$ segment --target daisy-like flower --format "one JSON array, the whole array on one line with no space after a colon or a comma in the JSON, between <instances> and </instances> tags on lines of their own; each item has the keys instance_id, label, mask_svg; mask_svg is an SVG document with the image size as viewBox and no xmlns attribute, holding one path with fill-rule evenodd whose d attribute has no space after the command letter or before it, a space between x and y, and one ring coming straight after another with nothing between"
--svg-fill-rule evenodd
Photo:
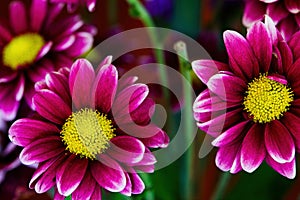
<instances>
[{"instance_id":1,"label":"daisy-like flower","mask_svg":"<svg viewBox=\"0 0 300 200\"><path fill-rule=\"evenodd\" d=\"M150 118L153 113L154 102L148 98L148 87L144 84L133 83L137 80L133 77L119 82L116 68L111 63L111 57L107 57L95 72L91 64L86 59L79 59L72 66L70 70L63 68L58 71L46 75L45 81L36 84L37 93L33 98L33 103L37 112L36 116L17 120L11 127L9 131L11 140L16 144L24 147L20 155L21 162L27 165L35 163L39 164L30 182L30 188L35 188L36 192L41 193L45 192L55 185L57 188L56 197L67 196L71 194L73 199L101 199L101 187L112 192L120 192L125 195L138 194L144 190L144 184L136 171L153 172L156 159L148 148L166 147L169 141L168 135L151 122Z\"/></svg>"},{"instance_id":2,"label":"daisy-like flower","mask_svg":"<svg viewBox=\"0 0 300 200\"><path fill-rule=\"evenodd\" d=\"M96 0L50 0L50 2L55 3L62 3L67 4L67 7L68 11L72 12L76 10L80 5L85 5L91 13L92 12L95 10Z\"/></svg>"},{"instance_id":3,"label":"daisy-like flower","mask_svg":"<svg viewBox=\"0 0 300 200\"><path fill-rule=\"evenodd\" d=\"M32 98L34 91L34 83L43 79L46 73L57 69L61 67L70 67L74 58L81 55L91 48L95 31L94 26L85 25L83 21L76 15L63 16L62 9L62 5L49 5L46 0L33 0L29 9L27 8L22 1L12 1L9 5L9 18L5 17L2 21L8 19L7 23L0 23L0 50L1 54L0 63L0 114L6 120L11 120L15 118L17 112L22 98L24 97L28 104L32 105Z\"/></svg>"},{"instance_id":4,"label":"daisy-like flower","mask_svg":"<svg viewBox=\"0 0 300 200\"><path fill-rule=\"evenodd\" d=\"M216 138L212 143L215 147L219 147L216 157L216 164L221 170L236 173L243 169L250 173L257 169L264 160L280 174L291 179L296 176L295 159L295 152L300 150L300 110L299 59L295 60L290 48L276 29L274 24L270 18L266 17L266 23L256 22L248 31L246 38L234 31L224 31L224 41L230 62L227 64L211 60L197 60L192 63L193 69L199 78L209 87L196 98L194 105L194 117L199 128Z\"/></svg>"},{"instance_id":5,"label":"daisy-like flower","mask_svg":"<svg viewBox=\"0 0 300 200\"><path fill-rule=\"evenodd\" d=\"M246 27L250 27L253 23L259 20L263 20L265 14L271 17L275 23L278 29L282 34L286 40L290 39L291 35L299 30L300 24L300 2L295 0L246 0L245 9L243 19L243 23Z\"/></svg>"}]
</instances>

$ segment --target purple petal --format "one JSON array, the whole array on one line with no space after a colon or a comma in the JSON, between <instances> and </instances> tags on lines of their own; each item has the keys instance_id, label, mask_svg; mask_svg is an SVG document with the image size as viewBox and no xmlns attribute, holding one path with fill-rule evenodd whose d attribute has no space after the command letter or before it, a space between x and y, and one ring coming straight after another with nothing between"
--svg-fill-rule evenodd
<instances>
[{"instance_id":1,"label":"purple petal","mask_svg":"<svg viewBox=\"0 0 300 200\"><path fill-rule=\"evenodd\" d=\"M290 179L294 179L296 175L296 166L295 157L291 162L283 163L285 164L279 163L274 160L269 156L267 156L266 161L272 168L283 176L284 176Z\"/></svg>"},{"instance_id":2,"label":"purple petal","mask_svg":"<svg viewBox=\"0 0 300 200\"><path fill-rule=\"evenodd\" d=\"M23 2L19 1L13 1L15 2L11 2L9 6L10 22L13 29L16 34L24 33L26 30L28 25L27 24L27 19L25 6Z\"/></svg>"},{"instance_id":3,"label":"purple petal","mask_svg":"<svg viewBox=\"0 0 300 200\"><path fill-rule=\"evenodd\" d=\"M46 192L52 188L55 184L56 169L57 169L56 167L52 166L42 174L39 178L39 179L36 183L34 188L37 193L42 193Z\"/></svg>"},{"instance_id":4,"label":"purple petal","mask_svg":"<svg viewBox=\"0 0 300 200\"><path fill-rule=\"evenodd\" d=\"M300 58L300 45L299 40L300 42L300 31L299 31L293 35L290 40L289 43L288 43L293 53L294 57L295 60L299 58Z\"/></svg>"},{"instance_id":5,"label":"purple petal","mask_svg":"<svg viewBox=\"0 0 300 200\"><path fill-rule=\"evenodd\" d=\"M299 30L299 27L293 16L290 16L284 19L277 25L278 29L282 35L285 39L287 41L289 41L293 34Z\"/></svg>"},{"instance_id":6,"label":"purple petal","mask_svg":"<svg viewBox=\"0 0 300 200\"><path fill-rule=\"evenodd\" d=\"M98 188L98 186L96 186L96 183L94 179L90 173L90 172L87 171L80 184L77 188L72 194L72 198L77 199L91 199L91 195L92 195L95 188Z\"/></svg>"},{"instance_id":7,"label":"purple petal","mask_svg":"<svg viewBox=\"0 0 300 200\"><path fill-rule=\"evenodd\" d=\"M66 160L62 166L57 170L56 178L57 186L59 193L65 196L68 196L76 190L83 178L87 168L88 164L88 160L86 159L82 159L78 158L77 159L75 155L74 156L70 156L68 160Z\"/></svg>"},{"instance_id":8,"label":"purple petal","mask_svg":"<svg viewBox=\"0 0 300 200\"><path fill-rule=\"evenodd\" d=\"M236 158L236 157L241 145L239 144L235 144L233 145L227 146L219 148L218 152L217 152L215 161L217 166L217 167L223 171L228 171L231 169Z\"/></svg>"},{"instance_id":9,"label":"purple petal","mask_svg":"<svg viewBox=\"0 0 300 200\"><path fill-rule=\"evenodd\" d=\"M230 71L228 65L217 61L211 60L197 60L192 62L192 66L193 70L195 73L204 84L207 84L208 80L214 75L218 73L220 71Z\"/></svg>"},{"instance_id":10,"label":"purple petal","mask_svg":"<svg viewBox=\"0 0 300 200\"><path fill-rule=\"evenodd\" d=\"M120 193L127 196L131 196L132 188L132 184L129 176L127 172L125 172L126 181L126 185L125 187Z\"/></svg>"},{"instance_id":11,"label":"purple petal","mask_svg":"<svg viewBox=\"0 0 300 200\"><path fill-rule=\"evenodd\" d=\"M259 1L255 0L250 0L245 4L245 8L243 17L242 21L243 21L244 26L249 27L255 22L263 19L263 17L266 11L266 5L263 3Z\"/></svg>"},{"instance_id":12,"label":"purple petal","mask_svg":"<svg viewBox=\"0 0 300 200\"><path fill-rule=\"evenodd\" d=\"M232 166L230 170L230 173L235 174L241 171L242 170L241 161L241 149L239 149L233 162Z\"/></svg>"},{"instance_id":13,"label":"purple petal","mask_svg":"<svg viewBox=\"0 0 300 200\"><path fill-rule=\"evenodd\" d=\"M101 187L96 187L98 186L95 187L90 199L101 200L102 198Z\"/></svg>"},{"instance_id":14,"label":"purple petal","mask_svg":"<svg viewBox=\"0 0 300 200\"><path fill-rule=\"evenodd\" d=\"M294 14L296 14L300 12L300 3L299 1L291 0L285 0L284 2L286 7L289 11L290 12Z\"/></svg>"},{"instance_id":15,"label":"purple petal","mask_svg":"<svg viewBox=\"0 0 300 200\"><path fill-rule=\"evenodd\" d=\"M166 148L169 144L169 137L164 131L157 127L157 130L153 132L149 132L146 134L144 135L149 135L149 133L152 134L156 133L156 134L150 137L148 137L140 138L140 139L144 144L146 146L150 148Z\"/></svg>"},{"instance_id":16,"label":"purple petal","mask_svg":"<svg viewBox=\"0 0 300 200\"><path fill-rule=\"evenodd\" d=\"M62 51L68 49L75 41L75 36L73 35L68 35L68 36L61 38L57 41L54 43L53 48L54 51Z\"/></svg>"},{"instance_id":17,"label":"purple petal","mask_svg":"<svg viewBox=\"0 0 300 200\"><path fill-rule=\"evenodd\" d=\"M247 35L247 39L254 52L255 55L258 61L260 68L263 69L263 72L268 72L271 63L272 53L272 41L270 37L270 35L265 26L262 22L257 22L249 29ZM263 43L260 41L264 41ZM257 72L254 73L257 74Z\"/></svg>"},{"instance_id":18,"label":"purple petal","mask_svg":"<svg viewBox=\"0 0 300 200\"><path fill-rule=\"evenodd\" d=\"M123 170L118 163L107 156L103 155L101 155L101 162L92 162L90 166L91 168L91 172L94 178L100 186L107 190L111 192L118 192L122 191L125 187L126 185L126 178L124 173Z\"/></svg>"},{"instance_id":19,"label":"purple petal","mask_svg":"<svg viewBox=\"0 0 300 200\"><path fill-rule=\"evenodd\" d=\"M129 176L131 180L132 184L132 194L140 194L144 191L145 187L145 185L142 180L137 173L129 173Z\"/></svg>"},{"instance_id":20,"label":"purple petal","mask_svg":"<svg viewBox=\"0 0 300 200\"><path fill-rule=\"evenodd\" d=\"M14 122L11 126L9 130L9 137L14 144L21 146L26 146L38 138L47 136L52 134L56 134L60 132L60 130L54 125L50 123L45 122L38 120L27 118L23 118L25 119L20 119Z\"/></svg>"},{"instance_id":21,"label":"purple petal","mask_svg":"<svg viewBox=\"0 0 300 200\"><path fill-rule=\"evenodd\" d=\"M128 115L141 105L141 103L145 100L148 95L149 91L148 86L144 84L135 84L126 88L118 94L116 98L112 107L113 115L116 116L120 117Z\"/></svg>"},{"instance_id":22,"label":"purple petal","mask_svg":"<svg viewBox=\"0 0 300 200\"><path fill-rule=\"evenodd\" d=\"M56 156L57 156L65 150L64 146L63 145L59 136L48 136L50 137L38 139L31 143L23 149L20 155L20 159L22 163L26 165L30 165L35 163L39 163L47 160Z\"/></svg>"},{"instance_id":23,"label":"purple petal","mask_svg":"<svg viewBox=\"0 0 300 200\"><path fill-rule=\"evenodd\" d=\"M45 81L50 90L51 90L57 94L63 99L65 100L67 104L71 105L71 100L70 93L68 85L68 81L67 77L57 72L53 72L48 74L47 74L45 78Z\"/></svg>"},{"instance_id":24,"label":"purple petal","mask_svg":"<svg viewBox=\"0 0 300 200\"><path fill-rule=\"evenodd\" d=\"M33 0L30 10L30 14L31 20L30 18L31 26L31 27L34 32L38 32L40 29L43 23L47 13L47 0Z\"/></svg>"},{"instance_id":25,"label":"purple petal","mask_svg":"<svg viewBox=\"0 0 300 200\"><path fill-rule=\"evenodd\" d=\"M95 73L93 67L89 61L85 59L79 59L74 62L74 63L71 68L69 79L69 86L72 97L73 103L77 109L83 108L92 104L90 97L91 88L95 78Z\"/></svg>"},{"instance_id":26,"label":"purple petal","mask_svg":"<svg viewBox=\"0 0 300 200\"><path fill-rule=\"evenodd\" d=\"M58 37L62 37L73 34L75 32L83 25L83 22L78 15L73 15L70 17L68 17L61 20L55 20L51 25L51 27L55 27L55 29L50 29L52 31L48 34L50 34L50 37L54 38L60 36ZM48 27L50 28L50 26Z\"/></svg>"},{"instance_id":27,"label":"purple petal","mask_svg":"<svg viewBox=\"0 0 300 200\"><path fill-rule=\"evenodd\" d=\"M89 33L84 32L80 32L75 35L75 40L71 46L65 51L67 55L68 55L71 57L76 57L81 55L91 49L93 42L93 36Z\"/></svg>"},{"instance_id":28,"label":"purple petal","mask_svg":"<svg viewBox=\"0 0 300 200\"><path fill-rule=\"evenodd\" d=\"M97 74L101 68L106 65L111 65L112 61L112 58L114 57L110 56L106 56L103 60L98 66L96 70Z\"/></svg>"},{"instance_id":29,"label":"purple petal","mask_svg":"<svg viewBox=\"0 0 300 200\"><path fill-rule=\"evenodd\" d=\"M286 42L285 41L282 41L278 42L278 48L280 52L282 60L282 63L283 73L286 74L293 63L293 57L292 52L290 48Z\"/></svg>"},{"instance_id":30,"label":"purple petal","mask_svg":"<svg viewBox=\"0 0 300 200\"><path fill-rule=\"evenodd\" d=\"M95 103L96 108L100 110L100 111L104 113L108 113L110 110L115 97L118 81L118 73L116 68L112 65L106 65L102 67L101 67L95 79L95 80L92 91L92 98Z\"/></svg>"},{"instance_id":31,"label":"purple petal","mask_svg":"<svg viewBox=\"0 0 300 200\"><path fill-rule=\"evenodd\" d=\"M258 75L259 70L257 60L248 42L243 36L238 33L234 31L225 31L223 35L225 45L229 58L229 65L233 72L240 77L247 80L251 80L253 77Z\"/></svg>"},{"instance_id":32,"label":"purple petal","mask_svg":"<svg viewBox=\"0 0 300 200\"><path fill-rule=\"evenodd\" d=\"M128 166L144 165L154 165L157 161L155 157L151 151L147 148L146 147L142 160L137 163L129 163Z\"/></svg>"},{"instance_id":33,"label":"purple petal","mask_svg":"<svg viewBox=\"0 0 300 200\"><path fill-rule=\"evenodd\" d=\"M11 40L12 39L12 35L8 29L7 29L5 25L2 25L0 22L0 41L3 40L1 41L7 42Z\"/></svg>"},{"instance_id":34,"label":"purple petal","mask_svg":"<svg viewBox=\"0 0 300 200\"><path fill-rule=\"evenodd\" d=\"M219 136L222 132L232 126L238 122L239 122L242 120L244 120L242 114L241 116L242 110L242 108L236 108L235 110L229 111L225 113L222 113L218 116L213 116L210 120L203 123L198 122L197 125L199 128L212 136L215 137Z\"/></svg>"},{"instance_id":35,"label":"purple petal","mask_svg":"<svg viewBox=\"0 0 300 200\"><path fill-rule=\"evenodd\" d=\"M241 165L244 170L250 173L254 171L258 168L265 158L266 154L266 150L264 142L264 138L263 129L261 125L259 124L254 124L250 129L246 135L243 141L241 149Z\"/></svg>"},{"instance_id":36,"label":"purple petal","mask_svg":"<svg viewBox=\"0 0 300 200\"><path fill-rule=\"evenodd\" d=\"M266 127L265 132L265 142L266 148L269 154L276 162L281 163L291 162L294 159L295 155L295 147L294 142L288 130L284 125L277 120L275 120L265 125L267 126Z\"/></svg>"},{"instance_id":37,"label":"purple petal","mask_svg":"<svg viewBox=\"0 0 300 200\"><path fill-rule=\"evenodd\" d=\"M118 136L113 138L109 141L112 143L107 151L108 154L115 159L121 162L126 163L136 163L142 160L145 151L145 147L143 143L137 139L133 137L129 136Z\"/></svg>"},{"instance_id":38,"label":"purple petal","mask_svg":"<svg viewBox=\"0 0 300 200\"><path fill-rule=\"evenodd\" d=\"M230 73L224 74L220 74L220 73L215 75L210 78L207 84L208 89L217 95L222 99L225 101L234 102L238 103L244 100L244 93L247 89L247 84L240 78Z\"/></svg>"},{"instance_id":39,"label":"purple petal","mask_svg":"<svg viewBox=\"0 0 300 200\"><path fill-rule=\"evenodd\" d=\"M267 8L266 13L274 22L276 24L283 19L288 16L289 12L288 12L283 4L285 4L282 2L277 2L279 3L269 4L268 4Z\"/></svg>"},{"instance_id":40,"label":"purple petal","mask_svg":"<svg viewBox=\"0 0 300 200\"><path fill-rule=\"evenodd\" d=\"M248 126L250 121L243 121L245 122L241 122L231 127L225 131L215 139L211 144L217 147L221 147L229 145L231 145L236 142L237 142L237 140L242 138L247 130Z\"/></svg>"},{"instance_id":41,"label":"purple petal","mask_svg":"<svg viewBox=\"0 0 300 200\"><path fill-rule=\"evenodd\" d=\"M64 124L65 120L72 114L71 107L71 105L68 105L65 101L52 91L45 89L38 91L33 98L33 102L35 109L40 115L49 120L55 123L60 124Z\"/></svg>"},{"instance_id":42,"label":"purple petal","mask_svg":"<svg viewBox=\"0 0 300 200\"><path fill-rule=\"evenodd\" d=\"M89 11L92 12L95 10L96 0L86 0L86 4L88 8Z\"/></svg>"},{"instance_id":43,"label":"purple petal","mask_svg":"<svg viewBox=\"0 0 300 200\"><path fill-rule=\"evenodd\" d=\"M275 45L277 44L278 40L278 32L276 26L275 28L275 24L271 18L267 15L265 17L265 25L267 29L270 34L272 40L272 44Z\"/></svg>"},{"instance_id":44,"label":"purple petal","mask_svg":"<svg viewBox=\"0 0 300 200\"><path fill-rule=\"evenodd\" d=\"M117 88L118 93L120 92L131 85L135 84L138 79L138 77L136 76L132 76L125 78L123 77L119 80L118 85L118 90Z\"/></svg>"},{"instance_id":45,"label":"purple petal","mask_svg":"<svg viewBox=\"0 0 300 200\"><path fill-rule=\"evenodd\" d=\"M284 125L289 131L292 135L294 140L297 152L300 152L300 126L298 124L300 123L298 123L300 119L298 116L298 115L293 114L289 112L286 112L282 118L281 121ZM292 110L291 111L292 113Z\"/></svg>"},{"instance_id":46,"label":"purple petal","mask_svg":"<svg viewBox=\"0 0 300 200\"><path fill-rule=\"evenodd\" d=\"M37 61L41 59L43 57L50 51L53 44L52 41L47 42L43 47L42 47L38 53L38 55L36 57L35 61Z\"/></svg>"}]
</instances>

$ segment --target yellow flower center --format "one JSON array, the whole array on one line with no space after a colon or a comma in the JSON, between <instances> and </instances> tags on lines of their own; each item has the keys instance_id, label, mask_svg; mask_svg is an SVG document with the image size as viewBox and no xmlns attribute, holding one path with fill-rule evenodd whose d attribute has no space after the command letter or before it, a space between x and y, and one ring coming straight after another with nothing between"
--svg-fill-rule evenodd
<instances>
[{"instance_id":1,"label":"yellow flower center","mask_svg":"<svg viewBox=\"0 0 300 200\"><path fill-rule=\"evenodd\" d=\"M262 123L266 123L279 118L289 109L290 104L293 100L293 94L290 88L285 85L274 80L269 79L266 75L260 74L259 78L255 78L252 82L248 84L248 89L246 93L246 96L243 103L245 107L244 110L246 110L253 119L254 122Z\"/></svg>"},{"instance_id":2,"label":"yellow flower center","mask_svg":"<svg viewBox=\"0 0 300 200\"><path fill-rule=\"evenodd\" d=\"M18 66L22 66L33 63L36 57L41 49L45 43L44 39L38 34L34 33L26 33L13 38L4 48L3 51L3 61L4 65L11 67L14 71Z\"/></svg>"},{"instance_id":3,"label":"yellow flower center","mask_svg":"<svg viewBox=\"0 0 300 200\"><path fill-rule=\"evenodd\" d=\"M66 150L77 155L94 160L98 154L102 153L108 148L110 139L111 139L115 136L114 132L115 128L113 128L112 121L108 119L106 115L99 112L91 109L85 108L77 112L73 112L66 121L62 128L62 131L60 132L62 140L66 146Z\"/></svg>"}]
</instances>

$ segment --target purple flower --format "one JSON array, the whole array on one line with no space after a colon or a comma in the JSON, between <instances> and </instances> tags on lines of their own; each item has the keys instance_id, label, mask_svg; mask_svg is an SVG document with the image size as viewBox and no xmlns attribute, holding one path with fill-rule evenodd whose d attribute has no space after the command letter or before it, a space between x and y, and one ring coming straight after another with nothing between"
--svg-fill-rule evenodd
<instances>
[{"instance_id":1,"label":"purple flower","mask_svg":"<svg viewBox=\"0 0 300 200\"><path fill-rule=\"evenodd\" d=\"M298 31L300 26L300 1L292 0L246 0L246 4L243 19L243 23L246 27L250 27L252 24L258 20L262 20L265 14L269 15L272 19L276 25L276 26L286 39L289 40L292 34Z\"/></svg>"},{"instance_id":2,"label":"purple flower","mask_svg":"<svg viewBox=\"0 0 300 200\"><path fill-rule=\"evenodd\" d=\"M199 128L216 138L212 143L215 147L219 147L216 157L216 164L221 170L236 173L243 169L250 173L257 169L264 160L280 174L291 179L296 176L295 159L295 152L300 150L300 89L299 70L300 59L295 60L291 49L276 29L274 24L270 18L266 17L266 23L257 22L249 28L246 38L234 31L224 31L224 40L229 59L228 64L210 60L197 60L192 63L193 69L199 78L209 87L196 98L194 105L194 117Z\"/></svg>"},{"instance_id":3,"label":"purple flower","mask_svg":"<svg viewBox=\"0 0 300 200\"><path fill-rule=\"evenodd\" d=\"M17 112L22 98L24 97L27 103L32 106L32 98L34 91L33 86L35 82L42 80L47 73L61 67L71 66L72 62L75 57L79 56L91 48L93 41L93 34L95 34L95 28L84 24L77 15L69 15L64 17L61 15L62 5L50 5L44 0L33 0L31 6L27 9L22 1L14 1L9 4L9 17L7 23L0 23L0 51L2 56L0 63L0 114L6 120L11 120L15 118Z\"/></svg>"},{"instance_id":4,"label":"purple flower","mask_svg":"<svg viewBox=\"0 0 300 200\"><path fill-rule=\"evenodd\" d=\"M67 4L67 7L68 11L72 12L76 10L77 9L79 5L86 5L86 6L90 12L93 12L95 9L96 1L98 0L50 0L50 2L55 3L63 3Z\"/></svg>"},{"instance_id":5,"label":"purple flower","mask_svg":"<svg viewBox=\"0 0 300 200\"><path fill-rule=\"evenodd\" d=\"M33 103L37 112L36 116L17 120L11 127L9 131L10 137L14 144L25 147L20 155L21 162L27 165L35 163L39 164L30 182L30 188L35 188L36 193L42 193L57 185L56 197L67 196L71 194L73 199L100 199L102 188L112 192L120 192L125 195L138 194L144 190L144 183L136 172L138 170L145 172L153 172L156 160L149 148L167 147L169 139L165 132L150 122L151 115L154 102L147 96L149 91L147 85L135 83L136 78L132 77L123 81L118 81L118 73L116 69L111 63L111 57L107 57L100 65L95 72L93 67L86 59L79 59L72 66L70 70L63 68L47 75L45 81L36 84L37 93L33 98Z\"/></svg>"}]
</instances>

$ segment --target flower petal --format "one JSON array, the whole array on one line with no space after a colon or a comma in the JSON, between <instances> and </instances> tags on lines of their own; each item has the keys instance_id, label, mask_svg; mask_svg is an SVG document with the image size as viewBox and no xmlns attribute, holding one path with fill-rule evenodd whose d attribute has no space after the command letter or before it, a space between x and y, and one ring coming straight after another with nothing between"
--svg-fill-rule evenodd
<instances>
[{"instance_id":1,"label":"flower petal","mask_svg":"<svg viewBox=\"0 0 300 200\"><path fill-rule=\"evenodd\" d=\"M140 194L144 191L145 187L145 184L144 183L137 173L129 173L129 176L131 180L132 184L132 194Z\"/></svg>"},{"instance_id":2,"label":"flower petal","mask_svg":"<svg viewBox=\"0 0 300 200\"><path fill-rule=\"evenodd\" d=\"M246 80L250 80L255 76L257 76L259 71L258 67L258 63L248 42L243 36L238 33L234 31L228 31L228 30L224 32L223 36L226 49L228 53L229 59L229 65L233 72L233 73Z\"/></svg>"},{"instance_id":3,"label":"flower petal","mask_svg":"<svg viewBox=\"0 0 300 200\"><path fill-rule=\"evenodd\" d=\"M132 188L132 184L129 176L127 172L125 172L126 181L126 185L125 187L120 193L127 196L131 196Z\"/></svg>"},{"instance_id":4,"label":"flower petal","mask_svg":"<svg viewBox=\"0 0 300 200\"><path fill-rule=\"evenodd\" d=\"M101 68L98 73L95 79L94 85L92 91L92 98L95 103L96 108L100 110L100 111L104 113L108 113L110 110L115 97L118 81L118 74L117 70L114 65L109 64L102 67Z\"/></svg>"},{"instance_id":5,"label":"flower petal","mask_svg":"<svg viewBox=\"0 0 300 200\"><path fill-rule=\"evenodd\" d=\"M54 125L50 123L45 122L38 120L27 118L23 118L25 119L20 119L14 122L11 126L9 130L9 137L12 142L17 145L22 146L26 146L28 145L35 140L35 139L44 137L52 134L56 134L60 132L60 130Z\"/></svg>"},{"instance_id":6,"label":"flower petal","mask_svg":"<svg viewBox=\"0 0 300 200\"><path fill-rule=\"evenodd\" d=\"M289 12L288 12L283 4L285 4L282 2L276 2L278 3L268 4L266 11L266 13L274 22L276 24L283 19L288 16Z\"/></svg>"},{"instance_id":7,"label":"flower petal","mask_svg":"<svg viewBox=\"0 0 300 200\"><path fill-rule=\"evenodd\" d=\"M250 173L254 171L258 168L265 158L266 154L266 150L264 140L263 128L264 127L259 124L254 124L249 130L244 139L242 144L241 151L241 165L244 170Z\"/></svg>"},{"instance_id":8,"label":"flower petal","mask_svg":"<svg viewBox=\"0 0 300 200\"><path fill-rule=\"evenodd\" d=\"M243 17L242 21L245 27L250 27L254 22L262 20L266 10L266 5L262 2L255 0L250 0L245 4L245 8Z\"/></svg>"},{"instance_id":9,"label":"flower petal","mask_svg":"<svg viewBox=\"0 0 300 200\"><path fill-rule=\"evenodd\" d=\"M290 12L294 14L298 14L300 11L300 3L299 1L291 0L285 0L284 2L286 7L289 11Z\"/></svg>"},{"instance_id":10,"label":"flower petal","mask_svg":"<svg viewBox=\"0 0 300 200\"><path fill-rule=\"evenodd\" d=\"M136 163L142 160L145 151L145 147L143 143L139 140L133 137L129 136L118 136L113 138L109 141L112 143L107 151L108 154L115 159L121 162L126 163Z\"/></svg>"},{"instance_id":11,"label":"flower petal","mask_svg":"<svg viewBox=\"0 0 300 200\"><path fill-rule=\"evenodd\" d=\"M232 145L219 148L218 152L217 152L215 161L217 166L217 167L223 171L229 171L232 167L235 160L238 152L240 148L240 144L234 144Z\"/></svg>"},{"instance_id":12,"label":"flower petal","mask_svg":"<svg viewBox=\"0 0 300 200\"><path fill-rule=\"evenodd\" d=\"M293 110L291 108L291 112L286 112L282 118L281 121L283 124L289 131L292 135L294 140L297 152L300 152L300 125L299 127L298 123L300 119L300 118L294 114L292 114Z\"/></svg>"},{"instance_id":13,"label":"flower petal","mask_svg":"<svg viewBox=\"0 0 300 200\"><path fill-rule=\"evenodd\" d=\"M270 35L265 26L262 22L258 22L249 28L247 35L247 39L254 52L255 55L258 61L260 68L263 69L263 72L268 72L271 63L272 53L272 41L270 37ZM257 75L259 71L255 71L254 74ZM260 41L264 41L263 43ZM256 70L258 70L257 67Z\"/></svg>"},{"instance_id":14,"label":"flower petal","mask_svg":"<svg viewBox=\"0 0 300 200\"><path fill-rule=\"evenodd\" d=\"M47 0L33 0L32 3L30 10L30 17L31 27L34 32L38 32L40 29L42 25L47 14Z\"/></svg>"},{"instance_id":15,"label":"flower petal","mask_svg":"<svg viewBox=\"0 0 300 200\"><path fill-rule=\"evenodd\" d=\"M96 183L94 179L90 173L90 172L87 171L82 180L80 184L77 188L72 194L72 198L77 199L91 199L91 197L95 188L98 188L98 186L96 186Z\"/></svg>"},{"instance_id":16,"label":"flower petal","mask_svg":"<svg viewBox=\"0 0 300 200\"><path fill-rule=\"evenodd\" d=\"M234 102L241 102L244 98L244 93L247 89L247 86L245 82L240 78L231 73L218 73L210 78L207 84L208 89L217 95L222 99L225 101Z\"/></svg>"},{"instance_id":17,"label":"flower petal","mask_svg":"<svg viewBox=\"0 0 300 200\"><path fill-rule=\"evenodd\" d=\"M91 172L94 178L100 186L109 191L114 192L119 192L123 190L125 188L126 184L126 178L123 170L119 164L115 161L107 156L103 155L101 155L100 162L92 162L90 166L91 168Z\"/></svg>"},{"instance_id":18,"label":"flower petal","mask_svg":"<svg viewBox=\"0 0 300 200\"><path fill-rule=\"evenodd\" d=\"M88 164L88 160L86 159L81 159L76 157L76 155L72 155L65 161L57 171L56 176L56 180L57 186L59 193L65 196L69 196L71 194L77 189L83 178L85 174Z\"/></svg>"},{"instance_id":19,"label":"flower petal","mask_svg":"<svg viewBox=\"0 0 300 200\"><path fill-rule=\"evenodd\" d=\"M220 71L230 71L228 65L217 61L211 60L197 60L192 62L192 66L193 70L195 73L204 84L207 84L208 81L212 76L216 74Z\"/></svg>"},{"instance_id":20,"label":"flower petal","mask_svg":"<svg viewBox=\"0 0 300 200\"><path fill-rule=\"evenodd\" d=\"M65 49L65 53L72 57L76 57L80 56L84 53L91 49L93 42L93 37L90 33L84 32L80 32L75 34L75 40L71 46L66 50Z\"/></svg>"},{"instance_id":21,"label":"flower petal","mask_svg":"<svg viewBox=\"0 0 300 200\"><path fill-rule=\"evenodd\" d=\"M244 135L247 130L250 121L243 121L231 127L225 131L214 140L213 139L212 145L217 147L221 147L233 144L233 143L237 142L237 140L244 136Z\"/></svg>"},{"instance_id":22,"label":"flower petal","mask_svg":"<svg viewBox=\"0 0 300 200\"><path fill-rule=\"evenodd\" d=\"M48 136L50 137L38 139L31 143L23 149L20 155L20 159L22 163L26 165L30 165L35 163L39 163L45 161L58 155L64 151L65 149L63 145L59 136Z\"/></svg>"},{"instance_id":23,"label":"flower petal","mask_svg":"<svg viewBox=\"0 0 300 200\"><path fill-rule=\"evenodd\" d=\"M23 2L19 1L15 1L10 3L9 8L10 20L11 26L16 34L24 33L26 30L28 25L27 24L27 19L25 6Z\"/></svg>"},{"instance_id":24,"label":"flower petal","mask_svg":"<svg viewBox=\"0 0 300 200\"><path fill-rule=\"evenodd\" d=\"M277 120L275 120L265 125L267 126L266 127L265 132L265 142L266 148L269 154L276 162L281 163L285 163L290 162L294 159L295 155L295 147L294 142L288 130L282 123Z\"/></svg>"},{"instance_id":25,"label":"flower petal","mask_svg":"<svg viewBox=\"0 0 300 200\"><path fill-rule=\"evenodd\" d=\"M79 109L83 108L92 104L90 97L91 88L95 78L95 73L93 67L89 61L85 59L79 59L74 62L74 63L71 68L69 78L69 87L71 94L73 102L76 108Z\"/></svg>"},{"instance_id":26,"label":"flower petal","mask_svg":"<svg viewBox=\"0 0 300 200\"><path fill-rule=\"evenodd\" d=\"M292 161L285 163L279 163L272 159L272 157L268 156L267 155L266 161L273 169L282 175L290 179L294 179L296 175L296 164L295 157Z\"/></svg>"},{"instance_id":27,"label":"flower petal","mask_svg":"<svg viewBox=\"0 0 300 200\"><path fill-rule=\"evenodd\" d=\"M40 115L49 120L55 123L60 124L64 124L65 120L70 116L72 112L71 109L71 105L68 105L65 101L52 91L45 89L38 91L33 98L33 104L35 108L35 109Z\"/></svg>"}]
</instances>

